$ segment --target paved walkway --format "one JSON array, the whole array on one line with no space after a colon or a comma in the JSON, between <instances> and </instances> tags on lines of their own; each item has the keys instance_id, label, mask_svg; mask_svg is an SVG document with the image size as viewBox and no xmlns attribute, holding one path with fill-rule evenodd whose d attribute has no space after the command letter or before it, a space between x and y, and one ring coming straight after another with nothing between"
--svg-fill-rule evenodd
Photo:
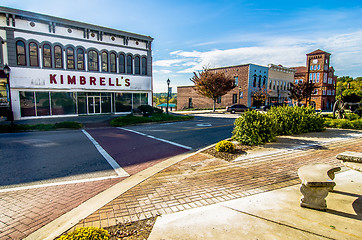
<instances>
[{"instance_id":1,"label":"paved walkway","mask_svg":"<svg viewBox=\"0 0 362 240\"><path fill-rule=\"evenodd\" d=\"M285 142L277 144L274 149L268 145L251 152L244 158L234 162L227 162L203 153L186 154L163 161L128 178L105 180L101 181L33 189L11 192L0 193L0 239L22 239L28 235L28 239L50 239L73 227L90 226L107 227L115 224L144 219L148 217L180 212L227 201L234 200L261 193L294 185L299 182L296 172L299 167L309 163L328 163L334 165L341 165L334 157L342 151L357 151L362 152L362 131L328 130L320 135L299 135L300 139L306 143L304 149L295 149L295 137L290 138L291 145L284 137ZM311 142L315 143L313 148L308 148ZM318 139L323 139L318 146ZM264 150L267 154L259 155ZM285 151L281 151L283 145Z\"/></svg>"}]
</instances>

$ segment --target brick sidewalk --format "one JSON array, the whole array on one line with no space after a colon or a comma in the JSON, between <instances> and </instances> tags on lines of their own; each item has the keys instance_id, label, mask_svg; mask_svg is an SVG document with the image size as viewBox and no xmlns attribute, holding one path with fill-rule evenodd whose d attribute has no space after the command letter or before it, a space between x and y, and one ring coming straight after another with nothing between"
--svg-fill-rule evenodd
<instances>
[{"instance_id":1,"label":"brick sidewalk","mask_svg":"<svg viewBox=\"0 0 362 240\"><path fill-rule=\"evenodd\" d=\"M89 226L106 227L121 223L135 221L159 215L176 212L239 198L250 195L298 184L297 169L304 165L314 163L326 163L338 166L342 166L335 156L339 153L345 151L362 151L362 137L329 144L321 149L307 149L303 151L293 151L282 154L248 159L238 162L226 162L205 154L199 153L184 160L162 171L121 195L78 223L75 227Z\"/></svg>"}]
</instances>

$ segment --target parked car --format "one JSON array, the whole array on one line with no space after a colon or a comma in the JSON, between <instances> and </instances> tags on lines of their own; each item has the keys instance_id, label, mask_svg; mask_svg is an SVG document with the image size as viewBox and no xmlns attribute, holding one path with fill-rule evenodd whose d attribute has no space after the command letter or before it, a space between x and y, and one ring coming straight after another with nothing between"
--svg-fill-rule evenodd
<instances>
[{"instance_id":1,"label":"parked car","mask_svg":"<svg viewBox=\"0 0 362 240\"><path fill-rule=\"evenodd\" d=\"M236 112L243 112L251 110L252 109L244 105L240 104L235 104L231 106L228 106L226 109L226 111L231 113L234 114Z\"/></svg>"}]
</instances>

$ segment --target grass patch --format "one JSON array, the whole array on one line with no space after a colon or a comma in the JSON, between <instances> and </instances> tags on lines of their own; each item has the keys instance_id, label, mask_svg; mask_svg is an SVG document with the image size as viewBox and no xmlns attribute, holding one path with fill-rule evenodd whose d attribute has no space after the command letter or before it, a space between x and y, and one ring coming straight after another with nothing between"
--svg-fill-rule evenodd
<instances>
[{"instance_id":1,"label":"grass patch","mask_svg":"<svg viewBox=\"0 0 362 240\"><path fill-rule=\"evenodd\" d=\"M84 126L80 123L74 122L59 122L61 123L49 124L37 124L33 125L15 124L17 125L4 124L0 125L0 133L11 133L15 132L34 131L49 131L58 129L62 128L63 129L79 129L83 127Z\"/></svg>"},{"instance_id":2,"label":"grass patch","mask_svg":"<svg viewBox=\"0 0 362 240\"><path fill-rule=\"evenodd\" d=\"M184 116L165 114L153 114L153 115L149 117L137 116L129 115L121 117L116 118L111 121L111 125L114 126L118 127L127 125L131 125L144 123L161 122L178 121L182 121L192 119L195 117L191 116Z\"/></svg>"}]
</instances>

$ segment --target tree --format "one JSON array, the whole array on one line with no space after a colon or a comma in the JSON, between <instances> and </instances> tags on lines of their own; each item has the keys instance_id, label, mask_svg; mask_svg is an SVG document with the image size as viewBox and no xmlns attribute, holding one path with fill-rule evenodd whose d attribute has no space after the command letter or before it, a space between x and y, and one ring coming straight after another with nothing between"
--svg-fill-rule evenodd
<instances>
[{"instance_id":1,"label":"tree","mask_svg":"<svg viewBox=\"0 0 362 240\"><path fill-rule=\"evenodd\" d=\"M202 71L198 73L198 74L194 72L194 76L190 79L195 85L194 89L199 93L204 96L213 100L213 111L215 111L216 100L220 97L224 95L228 92L235 87L234 78L230 76L226 75L222 72L214 72L205 67L204 67Z\"/></svg>"},{"instance_id":2,"label":"tree","mask_svg":"<svg viewBox=\"0 0 362 240\"><path fill-rule=\"evenodd\" d=\"M252 93L253 103L254 106L259 107L264 103L265 103L265 99L266 100L268 95L267 94L265 89L259 88L257 90Z\"/></svg>"},{"instance_id":3,"label":"tree","mask_svg":"<svg viewBox=\"0 0 362 240\"><path fill-rule=\"evenodd\" d=\"M291 87L289 91L289 95L290 97L298 102L298 106L299 105L301 104L299 103L305 99L305 103L307 106L307 103L311 101L311 96L313 92L316 88L315 83L306 81L305 81L302 83L295 84L291 83Z\"/></svg>"}]
</instances>

